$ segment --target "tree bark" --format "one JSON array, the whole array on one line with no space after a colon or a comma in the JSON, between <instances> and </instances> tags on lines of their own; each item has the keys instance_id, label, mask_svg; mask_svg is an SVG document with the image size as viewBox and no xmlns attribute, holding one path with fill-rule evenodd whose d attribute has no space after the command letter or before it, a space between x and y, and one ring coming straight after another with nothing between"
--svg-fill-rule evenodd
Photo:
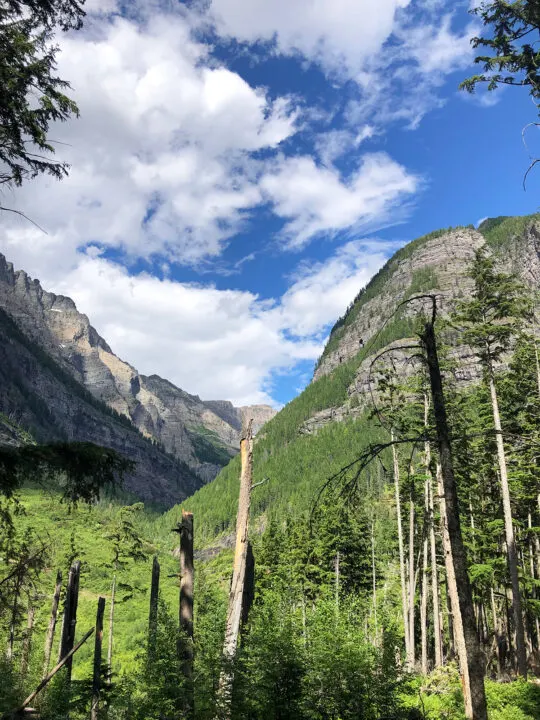
<instances>
[{"instance_id":1,"label":"tree bark","mask_svg":"<svg viewBox=\"0 0 540 720\"><path fill-rule=\"evenodd\" d=\"M101 676L102 654L103 626L103 620L106 602L104 597L99 597L96 617L95 632L94 660L93 665L92 699L91 706L91 720L98 720L99 714L99 707L101 692Z\"/></svg>"},{"instance_id":2,"label":"tree bark","mask_svg":"<svg viewBox=\"0 0 540 720\"><path fill-rule=\"evenodd\" d=\"M159 581L160 579L160 565L157 556L154 556L153 560L150 597L148 635L148 655L151 660L155 655L158 620Z\"/></svg>"},{"instance_id":3,"label":"tree bark","mask_svg":"<svg viewBox=\"0 0 540 720\"><path fill-rule=\"evenodd\" d=\"M65 602L64 613L63 629L60 650L60 659L65 658L70 652L74 645L77 617L78 596L79 590L80 569L81 565L80 561L76 561L71 567L69 573ZM67 672L68 684L71 680L72 660L71 655L65 664Z\"/></svg>"},{"instance_id":4,"label":"tree bark","mask_svg":"<svg viewBox=\"0 0 540 720\"><path fill-rule=\"evenodd\" d=\"M527 661L525 643L525 638L518 568L518 557L514 531L507 467L497 395L492 369L489 367L489 385L496 439L503 509L508 562L512 589L512 604L516 638L517 670L522 677L527 678Z\"/></svg>"},{"instance_id":5,"label":"tree bark","mask_svg":"<svg viewBox=\"0 0 540 720\"><path fill-rule=\"evenodd\" d=\"M468 574L466 550L463 541L460 522L458 495L454 472L449 429L434 327L435 306L432 321L426 323L421 337L427 361L436 428L446 515L446 525L450 550L450 557L457 586L458 602L457 613L462 621L466 661L466 667L462 668L462 672L466 717L475 720L487 720L487 708L484 681L484 660L481 653L476 632L471 588Z\"/></svg>"},{"instance_id":6,"label":"tree bark","mask_svg":"<svg viewBox=\"0 0 540 720\"><path fill-rule=\"evenodd\" d=\"M223 651L224 667L221 673L218 692L218 704L222 710L224 718L229 718L231 714L231 704L233 676L232 664L235 658L241 624L248 543L249 515L252 484L253 447L252 428L252 419L247 426L240 443L241 467L240 484L236 530L236 542L233 571L229 598L225 637Z\"/></svg>"},{"instance_id":7,"label":"tree bark","mask_svg":"<svg viewBox=\"0 0 540 720\"><path fill-rule=\"evenodd\" d=\"M399 464L396 447L393 443L392 447L396 510L397 519L398 541L402 605L402 611L404 630L406 657L406 662L410 667L410 640L408 616L405 566L404 547L401 508L399 471ZM396 441L393 431L391 437L392 442Z\"/></svg>"},{"instance_id":8,"label":"tree bark","mask_svg":"<svg viewBox=\"0 0 540 720\"><path fill-rule=\"evenodd\" d=\"M193 661L193 601L194 579L193 542L194 535L193 514L182 510L182 520L180 532L180 571L181 575L180 588L180 627L183 634L182 643L183 672L186 684L186 688L184 696L184 711L187 718L192 718L194 713Z\"/></svg>"},{"instance_id":9,"label":"tree bark","mask_svg":"<svg viewBox=\"0 0 540 720\"><path fill-rule=\"evenodd\" d=\"M51 612L45 640L44 651L43 677L45 677L48 673L57 620L58 607L62 588L62 572L58 571L57 573L54 593L52 603Z\"/></svg>"}]
</instances>

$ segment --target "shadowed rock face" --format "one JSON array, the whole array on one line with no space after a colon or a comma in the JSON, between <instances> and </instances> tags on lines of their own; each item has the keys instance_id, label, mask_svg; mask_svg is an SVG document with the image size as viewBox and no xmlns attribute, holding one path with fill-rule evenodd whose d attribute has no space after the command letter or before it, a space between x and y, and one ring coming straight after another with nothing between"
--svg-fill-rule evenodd
<instances>
[{"instance_id":1,"label":"shadowed rock face","mask_svg":"<svg viewBox=\"0 0 540 720\"><path fill-rule=\"evenodd\" d=\"M465 228L442 234L424 242L415 241L388 261L382 272L384 280L378 283L376 292L369 291L357 299L345 323L336 326L315 372L313 381L333 372L340 364L352 359L376 336L395 311L400 302L413 295L421 293L437 293L440 314L445 315L452 311L458 301L470 294L473 284L468 275L475 251L486 242L484 236L476 230ZM537 290L540 283L540 220L531 220L524 232L510 239L504 248L494 248L501 269L518 275L526 285ZM360 415L372 399L373 384L370 380L370 367L373 357L371 353L358 367L354 380L348 388L349 400L342 406L322 410L304 422L299 431L303 434L316 433L329 422L338 422ZM480 380L479 365L465 346L457 346L450 351L460 368L455 378L459 384L466 384ZM392 355L397 371L404 376L414 371L414 366L406 362L411 353L397 350ZM411 305L403 309L403 316L413 315L416 311ZM407 343L406 339L389 344L397 347Z\"/></svg>"},{"instance_id":2,"label":"shadowed rock face","mask_svg":"<svg viewBox=\"0 0 540 720\"><path fill-rule=\"evenodd\" d=\"M162 450L186 464L198 482L206 482L214 477L222 466L237 453L243 414L252 412L250 408L236 408L227 401L204 402L156 375L144 376L128 363L117 357L107 343L91 325L87 316L79 313L72 299L44 291L39 282L30 278L24 271L18 271L0 254L0 306L16 324L17 328L69 377L82 385L94 398L130 421L145 437L161 446ZM58 419L64 433L73 435L75 422L68 397L58 401L38 386L33 389L39 394L43 390L42 400L58 416L62 411L71 421ZM255 425L259 427L276 412L268 406L254 406ZM10 411L25 416L24 399L19 397L21 406L17 411L12 402ZM4 328L5 338L9 345L9 328ZM5 382L13 384L14 380L4 373ZM94 433L94 441L99 442L99 433ZM40 375L34 366L34 375Z\"/></svg>"}]
</instances>

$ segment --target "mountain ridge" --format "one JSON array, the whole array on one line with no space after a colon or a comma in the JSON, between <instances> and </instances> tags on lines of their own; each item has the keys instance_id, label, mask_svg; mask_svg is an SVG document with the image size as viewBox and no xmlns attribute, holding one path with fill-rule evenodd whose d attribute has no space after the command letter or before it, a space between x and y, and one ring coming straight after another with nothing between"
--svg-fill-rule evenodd
<instances>
[{"instance_id":1,"label":"mountain ridge","mask_svg":"<svg viewBox=\"0 0 540 720\"><path fill-rule=\"evenodd\" d=\"M158 445L166 455L175 458L203 483L211 480L238 451L242 422L246 415L254 415L256 430L276 412L268 406L249 406L237 408L228 401L204 401L155 374L147 376L139 373L134 366L116 356L107 342L91 324L89 318L80 312L71 298L45 291L38 280L32 278L23 270L16 270L0 253L0 306L30 343L39 348L65 373L117 416L113 422L121 424L123 417L152 444ZM11 378L4 371L3 382L5 390L0 401L0 412L6 412L9 384L24 385L24 380L17 376L16 365L5 356L5 368L12 367ZM14 350L14 345L8 341L13 331L4 321L3 333L7 346ZM20 348L14 353L20 362L31 362ZM24 399L11 388L12 403L9 412L14 414L13 399L16 395L23 404ZM75 435L59 420L63 435ZM47 404L55 405L54 394L45 394ZM99 440L95 433L90 433L94 441ZM190 480L190 491L195 488ZM26 343L19 338L19 345ZM110 438L104 437L105 445Z\"/></svg>"}]
</instances>

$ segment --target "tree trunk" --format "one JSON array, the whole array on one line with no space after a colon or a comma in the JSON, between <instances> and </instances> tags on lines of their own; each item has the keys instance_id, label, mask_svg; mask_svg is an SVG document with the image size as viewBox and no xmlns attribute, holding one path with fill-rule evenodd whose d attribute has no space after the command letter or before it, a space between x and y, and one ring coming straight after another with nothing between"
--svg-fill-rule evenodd
<instances>
[{"instance_id":1,"label":"tree trunk","mask_svg":"<svg viewBox=\"0 0 540 720\"><path fill-rule=\"evenodd\" d=\"M63 629L60 650L60 660L68 655L73 648L74 644L76 628L79 585L80 571L81 561L76 561L71 567L69 573L65 602L64 613ZM71 680L72 660L70 656L65 665L67 672L68 684Z\"/></svg>"},{"instance_id":2,"label":"tree trunk","mask_svg":"<svg viewBox=\"0 0 540 720\"><path fill-rule=\"evenodd\" d=\"M372 595L373 609L375 646L378 646L378 622L377 599L376 573L375 554L375 543L374 520L372 520L371 527L371 539L372 561Z\"/></svg>"},{"instance_id":3,"label":"tree trunk","mask_svg":"<svg viewBox=\"0 0 540 720\"><path fill-rule=\"evenodd\" d=\"M427 628L428 589L428 529L427 525L429 522L429 480L427 476L424 485L425 511L425 521L423 531L424 538L423 543L422 587L421 604L420 608L421 634L421 668L422 674L427 675L428 671L428 651Z\"/></svg>"},{"instance_id":4,"label":"tree trunk","mask_svg":"<svg viewBox=\"0 0 540 720\"><path fill-rule=\"evenodd\" d=\"M436 668L441 666L443 661L442 644L441 619L439 600L439 593L437 559L436 550L436 541L434 521L433 481L431 467L431 448L429 440L426 440L424 445L425 453L425 462L427 478L427 498L428 506L427 511L429 534L431 569L431 580L434 642L434 663ZM424 427L426 434L428 430L429 410L429 402L427 394L424 394Z\"/></svg>"},{"instance_id":5,"label":"tree trunk","mask_svg":"<svg viewBox=\"0 0 540 720\"><path fill-rule=\"evenodd\" d=\"M27 673L32 644L32 637L35 615L35 608L31 603L28 608L27 621L27 625L23 641L21 664L21 675L24 679Z\"/></svg>"},{"instance_id":6,"label":"tree trunk","mask_svg":"<svg viewBox=\"0 0 540 720\"><path fill-rule=\"evenodd\" d=\"M410 651L409 647L410 641L407 601L404 548L402 522L400 493L399 464L396 447L393 443L392 448L396 509L397 521L400 573L402 604L402 611L404 630L406 656L407 664L410 665ZM395 437L393 431L390 438L394 443Z\"/></svg>"},{"instance_id":7,"label":"tree trunk","mask_svg":"<svg viewBox=\"0 0 540 720\"><path fill-rule=\"evenodd\" d=\"M223 651L224 666L220 678L218 693L218 704L222 710L224 718L229 718L231 714L231 704L233 673L232 664L235 658L241 623L248 543L249 513L251 496L253 453L252 420L250 420L240 444L241 466L240 486L236 530L236 542L233 571L229 598L225 637Z\"/></svg>"},{"instance_id":8,"label":"tree trunk","mask_svg":"<svg viewBox=\"0 0 540 720\"><path fill-rule=\"evenodd\" d=\"M102 654L103 626L103 620L106 602L104 597L99 597L97 611L95 629L95 640L93 670L92 697L91 708L91 720L98 720L99 714L99 707L101 691L101 676Z\"/></svg>"},{"instance_id":9,"label":"tree trunk","mask_svg":"<svg viewBox=\"0 0 540 720\"><path fill-rule=\"evenodd\" d=\"M492 369L489 367L489 382L496 439L503 507L507 553L512 589L512 599L513 613L516 636L517 670L522 677L527 678L527 661L525 643L525 638L518 570L518 557L514 532L506 458L503 441L497 394Z\"/></svg>"},{"instance_id":10,"label":"tree trunk","mask_svg":"<svg viewBox=\"0 0 540 720\"><path fill-rule=\"evenodd\" d=\"M48 673L57 620L58 609L62 586L62 572L58 570L57 574L54 594L52 603L51 612L45 640L44 651L43 677L45 677Z\"/></svg>"},{"instance_id":11,"label":"tree trunk","mask_svg":"<svg viewBox=\"0 0 540 720\"><path fill-rule=\"evenodd\" d=\"M454 471L450 438L442 380L438 357L433 320L426 323L421 338L424 346L428 368L435 419L445 505L446 520L445 525L447 529L450 548L450 561L457 586L458 602L456 611L462 621L466 666L461 669L462 672L466 717L475 720L487 720L487 710L484 681L484 660L481 653L476 632L471 588L468 573L466 552L461 532L458 497Z\"/></svg>"},{"instance_id":12,"label":"tree trunk","mask_svg":"<svg viewBox=\"0 0 540 720\"><path fill-rule=\"evenodd\" d=\"M150 597L148 634L148 653L149 659L153 659L155 655L158 621L158 607L159 593L160 565L157 556L154 556L153 560Z\"/></svg>"},{"instance_id":13,"label":"tree trunk","mask_svg":"<svg viewBox=\"0 0 540 720\"><path fill-rule=\"evenodd\" d=\"M111 591L109 618L108 640L107 661L108 684L110 684L112 680L112 667L113 645L114 623L115 596L116 592L116 582L117 578L115 573L113 576Z\"/></svg>"},{"instance_id":14,"label":"tree trunk","mask_svg":"<svg viewBox=\"0 0 540 720\"><path fill-rule=\"evenodd\" d=\"M193 661L193 601L194 579L193 544L194 533L193 514L182 510L182 520L180 534L180 571L181 575L180 588L180 627L183 635L182 640L182 650L183 672L186 683L184 711L187 718L192 718L194 713Z\"/></svg>"},{"instance_id":15,"label":"tree trunk","mask_svg":"<svg viewBox=\"0 0 540 720\"><path fill-rule=\"evenodd\" d=\"M340 577L340 554L338 550L335 559L335 606L336 620L339 615L339 599Z\"/></svg>"},{"instance_id":16,"label":"tree trunk","mask_svg":"<svg viewBox=\"0 0 540 720\"><path fill-rule=\"evenodd\" d=\"M409 608L408 612L409 618L409 667L413 670L415 663L415 574L414 551L415 510L413 497L411 492L410 500L409 515L409 599Z\"/></svg>"},{"instance_id":17,"label":"tree trunk","mask_svg":"<svg viewBox=\"0 0 540 720\"><path fill-rule=\"evenodd\" d=\"M12 661L14 653L15 634L18 623L19 607L18 609L20 590L21 592L22 578L22 574L23 570L21 569L17 576L17 580L15 585L12 605L11 608L11 614L8 645L6 655L7 661Z\"/></svg>"}]
</instances>

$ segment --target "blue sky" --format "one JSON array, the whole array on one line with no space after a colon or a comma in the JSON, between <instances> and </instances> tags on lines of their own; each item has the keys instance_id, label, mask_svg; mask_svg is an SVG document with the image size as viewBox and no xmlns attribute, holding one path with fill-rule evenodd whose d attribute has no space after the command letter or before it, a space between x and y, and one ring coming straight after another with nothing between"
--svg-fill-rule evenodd
<instances>
[{"instance_id":1,"label":"blue sky","mask_svg":"<svg viewBox=\"0 0 540 720\"><path fill-rule=\"evenodd\" d=\"M471 97L457 91L459 82L473 71L470 38L479 24L469 13L469 1L423 0L209 0L203 2L87 0L88 18L83 31L60 36L59 70L71 83L82 117L54 129L58 155L72 163L71 177L60 183L41 178L13 193L12 203L47 230L47 236L18 218L4 216L3 252L14 264L40 279L46 289L72 296L116 353L146 374L157 373L205 399L232 399L235 403L288 401L306 384L333 322L382 263L402 244L436 228L473 223L490 216L536 212L540 173L532 173L525 193L521 184L529 160L520 135L525 124L536 119L536 109L524 91L513 89ZM540 149L533 128L528 133L531 154Z\"/></svg>"}]
</instances>

